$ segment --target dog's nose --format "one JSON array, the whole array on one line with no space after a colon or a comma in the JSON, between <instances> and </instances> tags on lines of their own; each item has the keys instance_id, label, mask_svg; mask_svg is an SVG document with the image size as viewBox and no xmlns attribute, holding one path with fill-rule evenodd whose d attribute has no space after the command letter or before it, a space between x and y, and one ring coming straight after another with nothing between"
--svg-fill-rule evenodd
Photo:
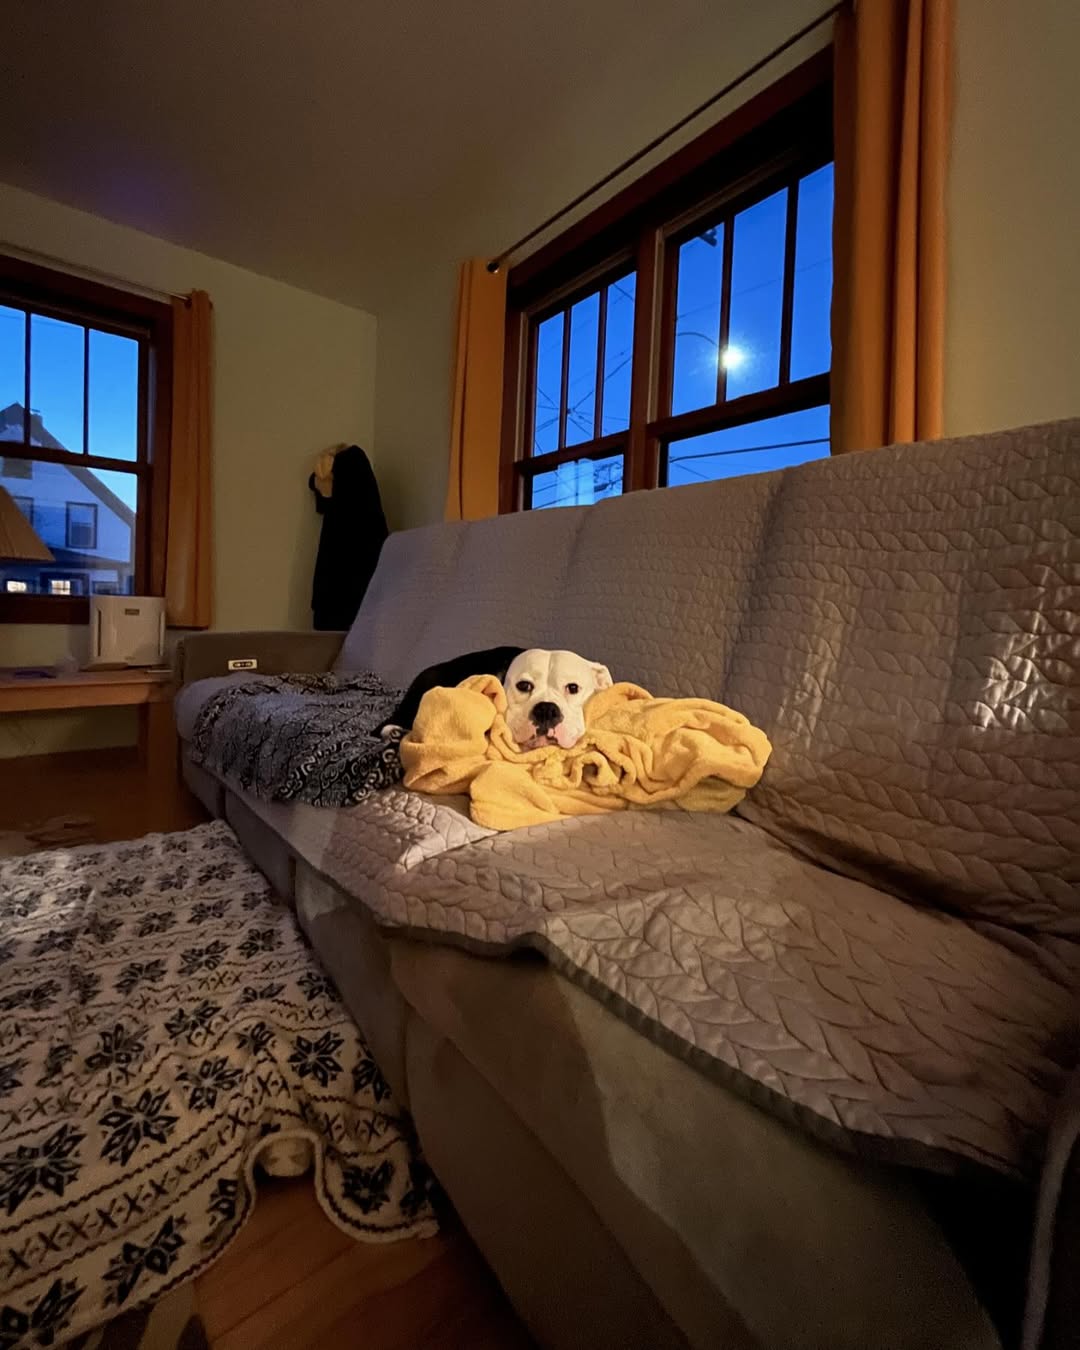
<instances>
[{"instance_id":1,"label":"dog's nose","mask_svg":"<svg viewBox=\"0 0 1080 1350\"><path fill-rule=\"evenodd\" d=\"M542 733L549 731L559 724L563 719L562 711L555 702L541 701L534 705L530 714L531 719L538 731Z\"/></svg>"}]
</instances>

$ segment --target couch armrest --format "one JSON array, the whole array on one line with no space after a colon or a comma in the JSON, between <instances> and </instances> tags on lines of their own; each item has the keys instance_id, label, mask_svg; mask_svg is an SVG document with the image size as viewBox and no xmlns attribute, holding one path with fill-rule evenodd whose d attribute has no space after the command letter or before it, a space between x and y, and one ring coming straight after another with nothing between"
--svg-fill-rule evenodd
<instances>
[{"instance_id":1,"label":"couch armrest","mask_svg":"<svg viewBox=\"0 0 1080 1350\"><path fill-rule=\"evenodd\" d=\"M343 631L299 631L212 632L187 635L180 640L176 650L175 667L179 684L186 684L203 678L228 674L230 660L255 660L258 674L315 673L327 671L337 657L345 636Z\"/></svg>"},{"instance_id":2,"label":"couch armrest","mask_svg":"<svg viewBox=\"0 0 1080 1350\"><path fill-rule=\"evenodd\" d=\"M1049 1135L1041 1182L1028 1289L1029 1293L1023 1338L1023 1350L1072 1350L1077 1344L1077 1329L1080 1324L1080 1285L1077 1280L1077 1269L1080 1262L1080 1070L1074 1070L1067 1088L1057 1106Z\"/></svg>"}]
</instances>

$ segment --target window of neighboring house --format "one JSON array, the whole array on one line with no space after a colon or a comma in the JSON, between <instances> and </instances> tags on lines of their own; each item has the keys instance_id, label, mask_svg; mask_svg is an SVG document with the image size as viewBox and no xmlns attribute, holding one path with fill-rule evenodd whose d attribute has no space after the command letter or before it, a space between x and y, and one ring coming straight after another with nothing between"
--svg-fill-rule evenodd
<instances>
[{"instance_id":1,"label":"window of neighboring house","mask_svg":"<svg viewBox=\"0 0 1080 1350\"><path fill-rule=\"evenodd\" d=\"M51 561L0 561L0 621L76 622L86 617L88 594L160 593L163 585L165 508L170 390L171 312L165 304L9 258L0 256L0 478L53 556Z\"/></svg>"},{"instance_id":2,"label":"window of neighboring house","mask_svg":"<svg viewBox=\"0 0 1080 1350\"><path fill-rule=\"evenodd\" d=\"M809 62L509 273L507 375L501 507L506 510L585 504L635 488L671 486L785 467L828 454L832 211L831 60L827 53Z\"/></svg>"},{"instance_id":3,"label":"window of neighboring house","mask_svg":"<svg viewBox=\"0 0 1080 1350\"><path fill-rule=\"evenodd\" d=\"M93 550L97 548L98 503L76 502L67 502L65 506L66 518L66 545L69 549L82 550Z\"/></svg>"}]
</instances>

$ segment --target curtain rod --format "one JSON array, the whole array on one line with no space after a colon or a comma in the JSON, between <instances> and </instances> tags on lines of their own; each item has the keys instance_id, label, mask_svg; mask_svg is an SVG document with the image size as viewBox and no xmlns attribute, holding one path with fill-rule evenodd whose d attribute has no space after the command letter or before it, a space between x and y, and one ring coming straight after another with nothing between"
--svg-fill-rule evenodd
<instances>
[{"instance_id":1,"label":"curtain rod","mask_svg":"<svg viewBox=\"0 0 1080 1350\"><path fill-rule=\"evenodd\" d=\"M493 258L487 264L487 272L496 273L502 264L523 247L571 212L653 151L801 40L849 5L852 0L840 0L749 67L719 90L606 174L529 232Z\"/></svg>"},{"instance_id":2,"label":"curtain rod","mask_svg":"<svg viewBox=\"0 0 1080 1350\"><path fill-rule=\"evenodd\" d=\"M187 299L188 295L154 288L113 273L69 260L40 250L29 248L4 240L0 240L0 251L21 258L26 261L52 264L72 274L122 287L160 300Z\"/></svg>"}]
</instances>

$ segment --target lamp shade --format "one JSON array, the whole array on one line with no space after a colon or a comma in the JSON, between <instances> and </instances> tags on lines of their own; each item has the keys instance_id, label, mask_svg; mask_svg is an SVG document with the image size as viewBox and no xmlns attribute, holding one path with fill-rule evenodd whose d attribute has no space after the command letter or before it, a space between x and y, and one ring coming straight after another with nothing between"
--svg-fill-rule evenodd
<instances>
[{"instance_id":1,"label":"lamp shade","mask_svg":"<svg viewBox=\"0 0 1080 1350\"><path fill-rule=\"evenodd\" d=\"M54 560L54 555L41 540L25 517L8 491L0 485L0 561L35 561L48 562Z\"/></svg>"}]
</instances>

